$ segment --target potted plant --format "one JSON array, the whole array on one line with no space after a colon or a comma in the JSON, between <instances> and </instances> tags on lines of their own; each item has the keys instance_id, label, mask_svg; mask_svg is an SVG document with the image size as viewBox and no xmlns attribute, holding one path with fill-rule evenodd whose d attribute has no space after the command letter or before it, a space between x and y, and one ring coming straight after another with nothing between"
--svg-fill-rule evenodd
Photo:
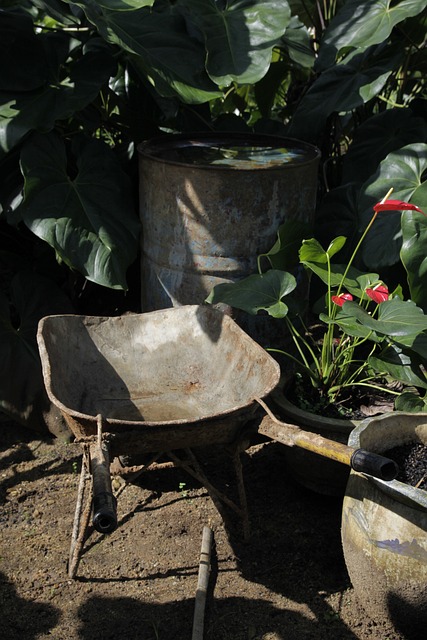
<instances>
[{"instance_id":1,"label":"potted plant","mask_svg":"<svg viewBox=\"0 0 427 640\"><path fill-rule=\"evenodd\" d=\"M357 448L362 447L374 452L397 457L400 449L409 460L408 473L402 464L402 476L388 483L365 474L351 472L343 503L341 534L345 561L353 587L360 602L366 611L374 620L390 622L408 639L424 638L427 621L427 490L426 456L427 444L427 413L414 413L395 412L366 419L350 434L349 445Z\"/></svg>"},{"instance_id":2,"label":"potted plant","mask_svg":"<svg viewBox=\"0 0 427 640\"><path fill-rule=\"evenodd\" d=\"M315 327L307 326L298 299L300 292L294 273L271 268L264 272L258 259L258 273L236 283L216 286L206 300L211 304L223 303L255 314L261 311L281 321L293 347L288 350L266 347L282 358L284 379L293 381L288 386L290 397L285 396L283 386L275 398L286 418L301 426L345 442L356 424L354 408L345 409L345 400L354 396L359 390L379 391L394 398L394 408L406 410L427 410L427 380L423 364L426 355L427 315L410 300L404 300L401 287L391 291L376 273L362 272L353 266L357 253L380 212L391 210L414 211L424 217L423 211L414 204L388 199L391 192L373 207L373 214L346 264L335 264L331 261L347 242L343 235L333 239L325 251L315 238L303 240L298 253L299 266L322 282L327 289ZM338 475L331 480L327 478L323 486L321 480L326 462L310 455L309 467L302 468L302 456L307 457L306 452L288 451L287 456L299 480L307 486L325 493L342 492L349 473L335 464L333 468ZM348 420L336 422L323 419L331 407ZM295 409L295 400L307 398L304 406L311 406L311 413L304 412L303 402ZM281 245L279 232L279 241L270 254L275 255Z\"/></svg>"}]
</instances>

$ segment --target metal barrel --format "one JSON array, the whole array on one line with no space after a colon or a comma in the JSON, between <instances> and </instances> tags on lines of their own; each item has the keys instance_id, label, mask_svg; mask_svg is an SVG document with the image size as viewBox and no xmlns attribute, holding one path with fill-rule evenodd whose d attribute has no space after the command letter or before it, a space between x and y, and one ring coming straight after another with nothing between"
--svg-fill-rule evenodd
<instances>
[{"instance_id":1,"label":"metal barrel","mask_svg":"<svg viewBox=\"0 0 427 640\"><path fill-rule=\"evenodd\" d=\"M148 311L182 305L203 303L215 284L239 280L257 271L257 256L270 250L276 241L278 227L286 221L313 223L316 195L318 166L320 153L316 147L296 140L253 134L199 134L165 136L147 141L139 146L140 217L142 222L142 310Z\"/></svg>"}]
</instances>

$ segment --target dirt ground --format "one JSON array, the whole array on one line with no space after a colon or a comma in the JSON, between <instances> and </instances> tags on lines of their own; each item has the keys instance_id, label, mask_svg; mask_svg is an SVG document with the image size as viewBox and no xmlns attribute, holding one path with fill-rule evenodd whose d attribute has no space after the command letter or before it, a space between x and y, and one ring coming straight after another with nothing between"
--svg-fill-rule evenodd
<instances>
[{"instance_id":1,"label":"dirt ground","mask_svg":"<svg viewBox=\"0 0 427 640\"><path fill-rule=\"evenodd\" d=\"M403 640L397 631L372 620L360 609L346 571L340 541L341 499L318 495L298 485L286 472L282 446L276 443L255 443L242 457L252 535L247 543L242 540L238 518L226 514L225 524L203 486L181 469L168 465L156 466L125 487L118 499L118 529L107 537L93 531L86 541L75 580L68 579L67 564L81 463L81 447L56 439L44 439L7 421L0 424L0 637L10 640L57 639L191 640L203 526L213 529L214 545L205 614L204 640ZM207 475L234 498L235 481L229 460L215 451L201 457Z\"/></svg>"}]
</instances>

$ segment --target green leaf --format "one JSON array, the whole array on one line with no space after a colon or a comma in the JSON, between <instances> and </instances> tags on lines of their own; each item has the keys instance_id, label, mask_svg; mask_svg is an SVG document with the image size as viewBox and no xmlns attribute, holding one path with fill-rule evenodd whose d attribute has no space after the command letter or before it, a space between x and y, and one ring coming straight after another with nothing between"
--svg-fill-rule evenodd
<instances>
[{"instance_id":1,"label":"green leaf","mask_svg":"<svg viewBox=\"0 0 427 640\"><path fill-rule=\"evenodd\" d=\"M289 78L290 74L289 66L286 62L280 61L273 61L264 77L254 85L254 90L256 101L260 111L264 118L270 118L272 108L275 106L279 92L283 83ZM267 121L270 123L273 121L269 120Z\"/></svg>"},{"instance_id":2,"label":"green leaf","mask_svg":"<svg viewBox=\"0 0 427 640\"><path fill-rule=\"evenodd\" d=\"M408 211L401 215L401 224L403 241L400 256L407 273L407 278L412 300L427 313L427 218L416 212ZM424 211L427 211L427 182L424 182L423 197L419 198L421 189L417 193L417 199Z\"/></svg>"},{"instance_id":3,"label":"green leaf","mask_svg":"<svg viewBox=\"0 0 427 640\"><path fill-rule=\"evenodd\" d=\"M264 257L268 259L270 264L273 269L284 270L291 270L299 264L299 250L304 239L311 230L312 225L296 220L288 220L279 227L277 234L277 240L269 252L264 254L260 254L260 258Z\"/></svg>"},{"instance_id":4,"label":"green leaf","mask_svg":"<svg viewBox=\"0 0 427 640\"><path fill-rule=\"evenodd\" d=\"M103 7L91 0L72 2L83 8L88 19L95 25L105 41L118 46L129 54L129 58L139 74L155 87L159 94L166 97L178 97L188 103L201 103L222 95L215 84L211 81L206 72L205 63L206 52L204 44L200 37L192 37L187 29L185 20L176 7L166 3L160 3L156 11L146 6L125 11L116 11L106 1Z\"/></svg>"},{"instance_id":5,"label":"green leaf","mask_svg":"<svg viewBox=\"0 0 427 640\"><path fill-rule=\"evenodd\" d=\"M292 274L276 270L271 270L263 274L253 274L244 279L234 283L226 283L215 286L208 297L206 301L212 304L222 303L245 311L250 314L255 315L260 311L266 311L271 317L282 318L288 314L288 306L281 300L296 288L296 280Z\"/></svg>"},{"instance_id":6,"label":"green leaf","mask_svg":"<svg viewBox=\"0 0 427 640\"><path fill-rule=\"evenodd\" d=\"M397 347L409 350L414 353L421 357L422 360L426 362L427 360L427 334L426 330L421 332L415 333L404 336L394 337L393 340Z\"/></svg>"},{"instance_id":7,"label":"green leaf","mask_svg":"<svg viewBox=\"0 0 427 640\"><path fill-rule=\"evenodd\" d=\"M351 266L348 270L346 264L328 264L327 257L332 258L345 245L346 239L343 235L332 240L326 252L316 239L304 240L299 253L301 263L307 268L317 275L325 284L330 284L332 289L342 287L350 293L360 298L367 287L371 287L379 282L379 276L375 273L368 273L362 272ZM345 279L342 278L347 270Z\"/></svg>"},{"instance_id":8,"label":"green leaf","mask_svg":"<svg viewBox=\"0 0 427 640\"><path fill-rule=\"evenodd\" d=\"M426 9L425 0L370 0L363 2L359 0L348 0L330 23L323 36L319 56L319 66L323 67L326 57L328 62L331 57L330 53L331 49L335 52L335 58L345 49L351 48L363 51L373 45L379 44L387 40L395 26L407 18L417 15Z\"/></svg>"},{"instance_id":9,"label":"green leaf","mask_svg":"<svg viewBox=\"0 0 427 640\"><path fill-rule=\"evenodd\" d=\"M398 67L401 61L401 54L390 47L379 50L375 55L370 53L356 55L346 64L335 65L319 75L302 99L295 112L289 128L289 136L315 142L323 129L329 116L334 113L348 112L368 102L381 91L392 71Z\"/></svg>"},{"instance_id":10,"label":"green leaf","mask_svg":"<svg viewBox=\"0 0 427 640\"><path fill-rule=\"evenodd\" d=\"M313 238L307 240L303 240L299 253L300 260L304 265L312 262L326 264L331 257L340 251L345 244L346 240L345 236L340 236L333 239L330 243L326 251L317 240Z\"/></svg>"},{"instance_id":11,"label":"green leaf","mask_svg":"<svg viewBox=\"0 0 427 640\"><path fill-rule=\"evenodd\" d=\"M357 322L383 336L388 337L414 336L427 329L427 315L411 301L404 301L399 298L394 298L381 303L379 307L378 320L373 317L355 302L345 302L342 308L347 317L353 317ZM343 326L341 320L341 313L336 318L337 325Z\"/></svg>"},{"instance_id":12,"label":"green leaf","mask_svg":"<svg viewBox=\"0 0 427 640\"><path fill-rule=\"evenodd\" d=\"M358 224L358 213L357 209L358 193L358 189L356 185L349 182L327 192L323 198L319 207L316 212L316 236L324 245L338 234L347 237L347 243L340 259L343 261L350 258L352 245L354 248L354 240L357 236Z\"/></svg>"},{"instance_id":13,"label":"green leaf","mask_svg":"<svg viewBox=\"0 0 427 640\"><path fill-rule=\"evenodd\" d=\"M427 394L423 397L409 391L403 391L397 398L395 402L395 408L397 411L408 412L423 412L427 411Z\"/></svg>"},{"instance_id":14,"label":"green leaf","mask_svg":"<svg viewBox=\"0 0 427 640\"><path fill-rule=\"evenodd\" d=\"M72 313L73 309L69 300L56 285L53 281L31 272L20 272L11 282L11 300L14 311L14 316L18 318L18 323L12 323L10 312L10 303L3 292L0 292L0 404L1 409L18 421L32 427L42 428L40 416L48 403L45 392L36 340L37 323L43 316L60 313Z\"/></svg>"},{"instance_id":15,"label":"green leaf","mask_svg":"<svg viewBox=\"0 0 427 640\"><path fill-rule=\"evenodd\" d=\"M292 16L285 33L281 39L280 45L286 49L291 60L292 60L304 68L310 69L314 66L315 56L309 31L307 27L301 22L298 16Z\"/></svg>"},{"instance_id":16,"label":"green leaf","mask_svg":"<svg viewBox=\"0 0 427 640\"><path fill-rule=\"evenodd\" d=\"M391 376L394 380L398 380L404 384L423 388L427 389L427 378L425 373L418 363L413 361L409 354L395 346L390 345L379 354L368 358L368 363L373 369L379 373L383 372Z\"/></svg>"},{"instance_id":17,"label":"green leaf","mask_svg":"<svg viewBox=\"0 0 427 640\"><path fill-rule=\"evenodd\" d=\"M392 198L408 202L412 202L421 206L426 202L424 175L427 169L427 143L411 144L391 153L382 161L376 174L361 187L360 208L361 226L364 228L373 215L372 206L383 198L391 186L394 190ZM383 212L376 219L362 246L362 257L368 268L378 268L395 264L399 261L401 244L401 212ZM406 218L408 211L402 215Z\"/></svg>"},{"instance_id":18,"label":"green leaf","mask_svg":"<svg viewBox=\"0 0 427 640\"><path fill-rule=\"evenodd\" d=\"M415 117L410 108L397 108L386 110L371 117L357 127L353 141L343 161L343 183L356 181L360 183L370 179L375 173L381 161L385 159L389 153L393 152L409 144L427 141L427 122L422 117Z\"/></svg>"},{"instance_id":19,"label":"green leaf","mask_svg":"<svg viewBox=\"0 0 427 640\"><path fill-rule=\"evenodd\" d=\"M156 0L96 0L96 3L101 7L112 10L123 11L127 11L140 8L144 6L153 6Z\"/></svg>"},{"instance_id":20,"label":"green leaf","mask_svg":"<svg viewBox=\"0 0 427 640\"><path fill-rule=\"evenodd\" d=\"M368 273L362 272L353 267L347 269L347 265L343 264L331 264L330 269L330 276L326 263L319 263L302 261L303 264L314 273L326 284L331 284L331 288L334 289L341 287L346 291L359 298L363 296L365 289L379 283L379 275L376 273ZM343 279L344 274L347 270L347 276Z\"/></svg>"},{"instance_id":21,"label":"green leaf","mask_svg":"<svg viewBox=\"0 0 427 640\"><path fill-rule=\"evenodd\" d=\"M25 183L25 198L22 207L22 216L25 223L33 233L50 244L64 262L84 275L87 279L104 286L116 289L126 289L126 268L135 260L138 244L139 224L134 210L129 179L122 170L114 153L100 141L76 141L74 150L77 172L72 178L69 174L64 144L54 134L37 136L22 151L21 160Z\"/></svg>"},{"instance_id":22,"label":"green leaf","mask_svg":"<svg viewBox=\"0 0 427 640\"><path fill-rule=\"evenodd\" d=\"M71 10L67 8L62 0L31 0L31 4L36 6L40 11L53 18L59 24L78 27L81 21L73 14Z\"/></svg>"},{"instance_id":23,"label":"green leaf","mask_svg":"<svg viewBox=\"0 0 427 640\"><path fill-rule=\"evenodd\" d=\"M31 130L48 131L53 129L57 121L68 118L92 102L97 96L102 86L106 84L116 70L116 64L110 52L104 47L97 51L90 51L70 64L70 74L62 80L52 79L41 88L35 91L15 94L15 93L0 92L0 157L2 149L5 154L18 144Z\"/></svg>"},{"instance_id":24,"label":"green leaf","mask_svg":"<svg viewBox=\"0 0 427 640\"><path fill-rule=\"evenodd\" d=\"M217 85L227 86L233 82L244 84L255 83L263 77L269 68L272 49L284 33L291 17L289 5L285 0L232 0L222 3L211 0L178 0L177 5L178 9L184 10L187 17L203 34L207 52L206 65L208 74Z\"/></svg>"}]
</instances>

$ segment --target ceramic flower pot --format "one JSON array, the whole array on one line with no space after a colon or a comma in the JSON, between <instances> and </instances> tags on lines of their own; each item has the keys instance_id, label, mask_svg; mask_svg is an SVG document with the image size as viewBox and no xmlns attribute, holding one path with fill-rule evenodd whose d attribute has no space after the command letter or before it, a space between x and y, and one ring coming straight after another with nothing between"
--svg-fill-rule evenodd
<instances>
[{"instance_id":1,"label":"ceramic flower pot","mask_svg":"<svg viewBox=\"0 0 427 640\"><path fill-rule=\"evenodd\" d=\"M391 623L410 640L424 638L427 627L427 492L395 480L386 482L351 471L343 503L342 522L342 540L345 560L350 578L358 598L368 614L374 619ZM395 412L363 421L352 433L349 439L349 445L380 453L404 444L419 442L427 444L427 413L409 414Z\"/></svg>"},{"instance_id":2,"label":"ceramic flower pot","mask_svg":"<svg viewBox=\"0 0 427 640\"><path fill-rule=\"evenodd\" d=\"M288 472L298 483L311 490L324 495L337 496L343 496L349 476L349 468L342 463L327 459L318 454L296 447L284 447L284 455ZM286 394L287 384L285 380L272 392L272 398L282 419L298 426L307 431L311 431L331 440L347 444L350 433L361 421L342 419L327 418L298 408Z\"/></svg>"}]
</instances>

